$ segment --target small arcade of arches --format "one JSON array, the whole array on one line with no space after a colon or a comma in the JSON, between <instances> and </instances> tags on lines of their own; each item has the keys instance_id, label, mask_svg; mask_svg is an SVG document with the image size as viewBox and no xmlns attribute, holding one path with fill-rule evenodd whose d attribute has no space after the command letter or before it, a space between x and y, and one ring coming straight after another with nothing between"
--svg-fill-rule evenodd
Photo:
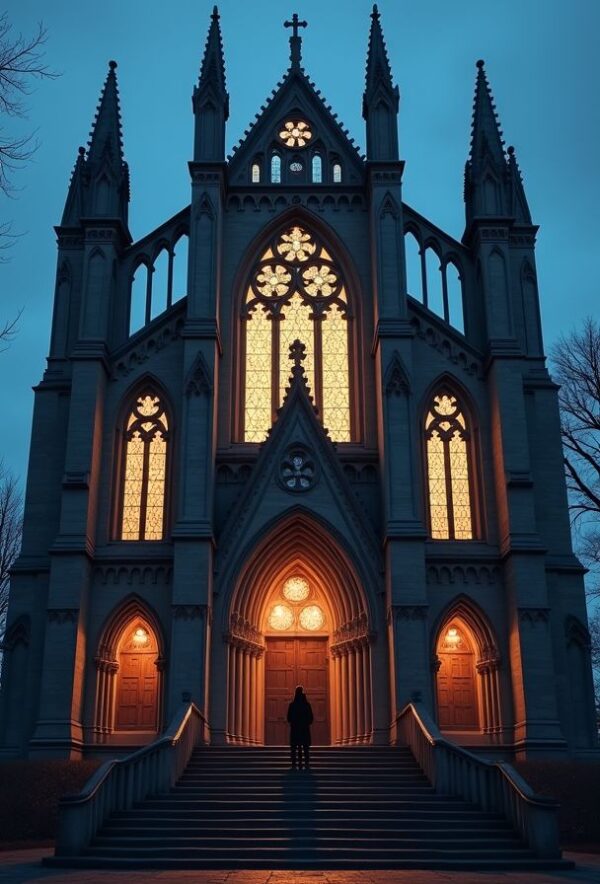
<instances>
[{"instance_id":1,"label":"small arcade of arches","mask_svg":"<svg viewBox=\"0 0 600 884\"><path fill-rule=\"evenodd\" d=\"M137 742L145 734L152 738L162 727L162 708L164 660L161 652L159 632L151 617L133 601L115 615L105 630L95 661L97 676L97 684L94 717L94 734L96 743L127 741L128 735Z\"/></svg>"},{"instance_id":2,"label":"small arcade of arches","mask_svg":"<svg viewBox=\"0 0 600 884\"><path fill-rule=\"evenodd\" d=\"M369 743L373 736L371 643L372 633L364 593L344 552L323 527L307 517L297 516L278 526L261 542L244 569L233 595L226 638L228 649L227 742L239 744L283 745L288 741L287 708L297 684L302 684L311 703L315 719L312 731L313 743L320 745Z\"/></svg>"},{"instance_id":3,"label":"small arcade of arches","mask_svg":"<svg viewBox=\"0 0 600 884\"><path fill-rule=\"evenodd\" d=\"M483 615L466 601L453 605L444 618L437 632L433 665L435 676L435 690L438 724L442 731L453 731L482 733L499 739L502 731L502 714L499 675L500 657L493 634Z\"/></svg>"}]
</instances>

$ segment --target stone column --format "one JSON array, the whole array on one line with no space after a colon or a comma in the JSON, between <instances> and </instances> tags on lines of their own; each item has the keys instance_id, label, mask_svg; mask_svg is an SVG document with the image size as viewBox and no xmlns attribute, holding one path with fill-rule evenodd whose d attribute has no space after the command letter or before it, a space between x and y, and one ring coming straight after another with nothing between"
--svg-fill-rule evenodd
<instances>
[{"instance_id":1,"label":"stone column","mask_svg":"<svg viewBox=\"0 0 600 884\"><path fill-rule=\"evenodd\" d=\"M227 724L227 736L229 741L233 741L235 737L235 718L236 696L236 650L235 645L230 641L228 648L228 701Z\"/></svg>"},{"instance_id":2,"label":"stone column","mask_svg":"<svg viewBox=\"0 0 600 884\"><path fill-rule=\"evenodd\" d=\"M359 639L355 646L356 675L357 697L357 737L359 742L364 742L366 738L365 733L365 706L364 683L364 658L363 653L364 649Z\"/></svg>"},{"instance_id":3,"label":"stone column","mask_svg":"<svg viewBox=\"0 0 600 884\"><path fill-rule=\"evenodd\" d=\"M251 700L251 656L248 648L242 650L244 663L244 682L243 695L244 699L243 712L243 734L244 742L250 742Z\"/></svg>"}]
</instances>

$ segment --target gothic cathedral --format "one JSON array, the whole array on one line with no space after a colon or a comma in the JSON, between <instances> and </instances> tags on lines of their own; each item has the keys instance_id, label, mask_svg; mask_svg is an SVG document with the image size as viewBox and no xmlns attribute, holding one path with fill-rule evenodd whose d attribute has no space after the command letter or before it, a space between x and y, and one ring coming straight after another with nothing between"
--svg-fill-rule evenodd
<instances>
[{"instance_id":1,"label":"gothic cathedral","mask_svg":"<svg viewBox=\"0 0 600 884\"><path fill-rule=\"evenodd\" d=\"M88 148L79 149L58 234L58 259L48 368L36 389L22 551L13 573L4 655L0 724L0 756L85 756L122 751L154 741L184 702L195 702L212 744L273 745L287 741L286 708L297 683L303 684L315 712L313 742L324 745L393 744L398 716L409 702L427 711L450 740L500 758L586 753L596 745L593 694L582 569L572 551L555 387L545 367L534 251L536 236L514 150L504 147L483 62L477 63L471 146L465 172L466 227L459 242L402 202L403 163L398 146L399 90L394 85L377 7L372 12L362 108L366 131L366 156L362 156L302 66L302 20L290 20L290 67L231 156L224 156L229 103L218 11L212 16L193 103L195 126L190 205L135 242L128 228L129 177L123 151L115 62L110 63Z\"/></svg>"}]
</instances>

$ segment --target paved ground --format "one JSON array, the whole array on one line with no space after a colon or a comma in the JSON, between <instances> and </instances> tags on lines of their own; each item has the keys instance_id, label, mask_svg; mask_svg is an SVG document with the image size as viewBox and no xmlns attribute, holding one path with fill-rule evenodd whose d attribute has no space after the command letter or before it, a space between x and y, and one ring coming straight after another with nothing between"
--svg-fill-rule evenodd
<instances>
[{"instance_id":1,"label":"paved ground","mask_svg":"<svg viewBox=\"0 0 600 884\"><path fill-rule=\"evenodd\" d=\"M30 884L41 881L51 884L144 884L151 881L160 884L177 884L182 881L197 884L497 884L556 884L573 881L600 883L600 854L564 854L577 863L577 869L567 872L511 873L494 872L474 874L466 872L380 871L333 872L269 871L193 871L174 873L166 871L111 872L75 870L69 871L46 869L40 865L41 858L53 852L48 848L0 852L0 884Z\"/></svg>"}]
</instances>

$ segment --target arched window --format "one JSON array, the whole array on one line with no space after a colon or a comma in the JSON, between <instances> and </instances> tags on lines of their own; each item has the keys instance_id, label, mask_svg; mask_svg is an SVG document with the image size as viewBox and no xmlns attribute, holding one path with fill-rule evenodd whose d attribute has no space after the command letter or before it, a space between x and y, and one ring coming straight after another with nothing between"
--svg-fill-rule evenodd
<instances>
[{"instance_id":1,"label":"arched window","mask_svg":"<svg viewBox=\"0 0 600 884\"><path fill-rule=\"evenodd\" d=\"M258 163L253 163L251 170L251 177L252 183L260 183L260 167Z\"/></svg>"},{"instance_id":2,"label":"arched window","mask_svg":"<svg viewBox=\"0 0 600 884\"><path fill-rule=\"evenodd\" d=\"M281 183L281 159L279 155L274 153L271 159L271 183Z\"/></svg>"},{"instance_id":3,"label":"arched window","mask_svg":"<svg viewBox=\"0 0 600 884\"><path fill-rule=\"evenodd\" d=\"M126 422L124 453L124 472L121 501L120 538L127 541L160 540L164 537L164 525L168 432L168 422L163 402L154 390L146 389L138 396Z\"/></svg>"},{"instance_id":4,"label":"arched window","mask_svg":"<svg viewBox=\"0 0 600 884\"><path fill-rule=\"evenodd\" d=\"M308 385L323 422L333 440L342 442L351 440L349 367L349 337L346 294L340 270L317 237L300 226L292 226L273 240L253 269L246 295L243 313L245 330L245 379L244 440L250 442L263 441L284 398L290 375L290 345L298 338L306 347L304 366Z\"/></svg>"},{"instance_id":5,"label":"arched window","mask_svg":"<svg viewBox=\"0 0 600 884\"><path fill-rule=\"evenodd\" d=\"M342 166L338 163L334 163L332 169L333 183L342 183Z\"/></svg>"},{"instance_id":6,"label":"arched window","mask_svg":"<svg viewBox=\"0 0 600 884\"><path fill-rule=\"evenodd\" d=\"M314 154L312 161L312 183L322 183L322 162L320 154Z\"/></svg>"},{"instance_id":7,"label":"arched window","mask_svg":"<svg viewBox=\"0 0 600 884\"><path fill-rule=\"evenodd\" d=\"M429 499L430 532L433 539L469 540L474 537L472 495L470 433L465 415L456 396L444 388L434 394L429 405L425 422L425 430Z\"/></svg>"}]
</instances>

